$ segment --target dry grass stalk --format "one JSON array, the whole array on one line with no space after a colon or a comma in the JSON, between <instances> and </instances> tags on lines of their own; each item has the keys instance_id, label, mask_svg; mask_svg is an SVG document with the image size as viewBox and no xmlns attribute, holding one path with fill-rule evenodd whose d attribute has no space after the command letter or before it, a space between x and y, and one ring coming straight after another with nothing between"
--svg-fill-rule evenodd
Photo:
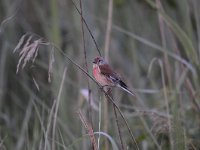
<instances>
[{"instance_id":1,"label":"dry grass stalk","mask_svg":"<svg viewBox=\"0 0 200 150\"><path fill-rule=\"evenodd\" d=\"M81 120L81 121L86 129L87 129L89 135L93 148L93 150L97 150L97 146L96 141L94 136L94 132L91 126L87 121L86 123L86 120L82 114L81 111L78 111L78 114Z\"/></svg>"},{"instance_id":2,"label":"dry grass stalk","mask_svg":"<svg viewBox=\"0 0 200 150\"><path fill-rule=\"evenodd\" d=\"M122 135L119 123L119 119L118 118L116 106L113 104L113 109L115 117L115 119L116 123L119 136L121 146L121 150L125 150L123 141L122 136ZM111 88L107 88L106 90L108 95L112 98L113 98L112 91L112 89ZM107 102L108 100L109 102L108 97L106 97L106 94L105 97L107 98ZM109 149L108 145L106 145L107 147L105 148Z\"/></svg>"},{"instance_id":3,"label":"dry grass stalk","mask_svg":"<svg viewBox=\"0 0 200 150\"><path fill-rule=\"evenodd\" d=\"M83 17L82 4L82 0L80 0L80 7L81 15L80 13L81 18L81 22L82 36L83 45L84 57L84 61L87 73L89 73L89 71L87 61L87 54L86 50L85 35L84 28ZM88 95L89 104L88 115L90 119L91 125L92 126L93 126L92 123L93 125L92 120L92 113L91 98L91 90L90 85L89 78L85 78L87 79L87 82L88 92L89 90Z\"/></svg>"},{"instance_id":4,"label":"dry grass stalk","mask_svg":"<svg viewBox=\"0 0 200 150\"><path fill-rule=\"evenodd\" d=\"M36 87L39 92L40 90L40 88L37 82L33 76L32 79L34 83L34 84Z\"/></svg>"},{"instance_id":5,"label":"dry grass stalk","mask_svg":"<svg viewBox=\"0 0 200 150\"><path fill-rule=\"evenodd\" d=\"M79 15L81 16L82 20L85 25L85 26L89 33L92 39L99 54L99 56L103 56L101 55L101 51L92 33L92 32L89 27L84 17L83 17L81 12L73 0L71 0L71 1Z\"/></svg>"},{"instance_id":6,"label":"dry grass stalk","mask_svg":"<svg viewBox=\"0 0 200 150\"><path fill-rule=\"evenodd\" d=\"M110 44L111 36L112 24L113 8L113 0L109 0L108 5L108 15L106 28L105 39L104 44L105 42L104 49L105 55L105 59L108 63L109 59L109 52ZM103 126L104 132L108 132L108 119L109 121L108 116L108 101L104 99L103 103L104 109L104 114L103 116L104 120L104 124ZM106 139L105 144L105 149L107 150L109 149L108 145L108 141ZM116 111L115 106L113 106L115 113ZM123 144L122 144L122 145L123 148ZM121 137L120 138L121 140ZM122 142L121 142L122 143L124 143Z\"/></svg>"},{"instance_id":7,"label":"dry grass stalk","mask_svg":"<svg viewBox=\"0 0 200 150\"><path fill-rule=\"evenodd\" d=\"M53 63L55 62L54 53L54 47L52 47L52 48L49 61L48 75L48 81L50 84L51 80L51 75L53 68Z\"/></svg>"}]
</instances>

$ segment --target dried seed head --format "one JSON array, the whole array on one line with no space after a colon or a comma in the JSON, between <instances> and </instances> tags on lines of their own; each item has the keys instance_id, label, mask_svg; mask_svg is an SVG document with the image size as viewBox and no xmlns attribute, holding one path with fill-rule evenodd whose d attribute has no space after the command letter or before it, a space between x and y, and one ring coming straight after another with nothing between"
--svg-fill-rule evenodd
<instances>
[{"instance_id":1,"label":"dried seed head","mask_svg":"<svg viewBox=\"0 0 200 150\"><path fill-rule=\"evenodd\" d=\"M22 50L19 53L20 58L19 59L17 66L17 68L16 72L17 74L21 66L22 70L30 60L33 64L38 54L39 46L44 43L42 39L43 38L36 39L35 40L33 35L24 34L26 35L23 35L19 41L19 42L13 52L15 52L19 50Z\"/></svg>"},{"instance_id":2,"label":"dried seed head","mask_svg":"<svg viewBox=\"0 0 200 150\"><path fill-rule=\"evenodd\" d=\"M163 133L164 134L168 134L169 132L169 127L170 129L169 124L169 119L171 118L166 117L153 115L152 117L151 115L151 118L153 122L152 131L153 131L157 134Z\"/></svg>"}]
</instances>

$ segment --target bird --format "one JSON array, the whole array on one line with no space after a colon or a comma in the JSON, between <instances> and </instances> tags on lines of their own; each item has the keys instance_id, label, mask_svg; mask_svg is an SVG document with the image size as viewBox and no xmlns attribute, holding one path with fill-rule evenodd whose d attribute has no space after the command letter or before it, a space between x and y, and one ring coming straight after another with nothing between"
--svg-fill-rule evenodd
<instances>
[{"instance_id":1,"label":"bird","mask_svg":"<svg viewBox=\"0 0 200 150\"><path fill-rule=\"evenodd\" d=\"M110 65L105 61L103 57L97 56L99 57L95 57L93 61L93 75L96 80L102 87L107 87L105 86L112 87L118 87L125 91L134 96L136 96L134 92L129 89L129 88L116 72L112 69Z\"/></svg>"}]
</instances>

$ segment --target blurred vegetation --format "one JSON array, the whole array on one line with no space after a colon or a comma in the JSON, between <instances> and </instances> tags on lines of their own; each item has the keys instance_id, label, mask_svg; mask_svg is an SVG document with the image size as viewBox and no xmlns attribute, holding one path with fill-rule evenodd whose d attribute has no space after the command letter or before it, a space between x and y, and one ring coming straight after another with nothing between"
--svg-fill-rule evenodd
<instances>
[{"instance_id":1,"label":"blurred vegetation","mask_svg":"<svg viewBox=\"0 0 200 150\"><path fill-rule=\"evenodd\" d=\"M95 132L101 131L100 149L121 149L112 104L108 102L108 120L104 120L103 94L95 83L89 79L92 96L90 105L87 98L83 93L83 89L87 89L87 76L55 48L43 45L39 47L38 56L33 64L30 62L16 74L17 65L20 57L18 52L12 54L20 39L25 33L36 34L60 48L65 54L85 69L85 64L82 35L81 18L75 7L79 8L80 1L76 0L73 5L72 0L0 0L0 127L0 150L7 150L37 150L54 149L58 150L69 149L87 150L92 148L88 132L77 113L80 110ZM137 93L137 99L114 87L113 94L115 101L125 116L138 144L139 148L143 150L165 149L180 150L186 149L193 150L200 149L200 74L200 1L195 0L113 0L112 28L109 52L109 61L113 67ZM97 1L82 0L83 15L103 55L104 55L104 48L108 10L108 0ZM93 58L98 55L97 49L87 29L84 24L85 42L88 67L91 76ZM126 149L135 149L135 145L131 139L123 120L119 117L119 123L122 134L122 138ZM53 69L50 74L51 82L48 82L49 74L49 61L54 57ZM108 132L102 130L107 122ZM109 140L109 147L105 146L105 140ZM96 132L96 143L100 135ZM63 73L66 68L66 77ZM102 126L99 131L99 122Z\"/></svg>"}]
</instances>

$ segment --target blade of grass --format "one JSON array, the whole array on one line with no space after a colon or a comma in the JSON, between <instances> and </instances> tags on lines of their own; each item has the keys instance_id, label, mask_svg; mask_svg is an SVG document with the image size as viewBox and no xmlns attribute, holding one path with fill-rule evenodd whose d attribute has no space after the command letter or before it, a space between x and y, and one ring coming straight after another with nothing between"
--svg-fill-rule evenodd
<instances>
[{"instance_id":1,"label":"blade of grass","mask_svg":"<svg viewBox=\"0 0 200 150\"><path fill-rule=\"evenodd\" d=\"M167 47L167 43L166 39L168 38L166 35L166 31L167 33L166 29L167 29L166 25L163 20L161 15L158 12L158 16L160 31L161 39L162 43L162 47L166 49ZM169 61L168 55L167 55L165 51L164 56L164 65L166 68L167 77L169 82L169 87L173 86L172 85L171 68ZM156 0L157 7L160 9L164 9L162 7L162 5L160 0Z\"/></svg>"},{"instance_id":2,"label":"blade of grass","mask_svg":"<svg viewBox=\"0 0 200 150\"><path fill-rule=\"evenodd\" d=\"M193 65L184 59L182 58L178 55L174 53L169 50L162 47L154 43L150 42L150 41L143 38L137 35L126 30L121 28L121 27L114 25L113 28L127 35L140 42L150 47L154 48L154 49L162 52L165 53L176 60L187 66L192 73L195 78L197 77L197 75L195 67L193 67Z\"/></svg>"},{"instance_id":3,"label":"blade of grass","mask_svg":"<svg viewBox=\"0 0 200 150\"><path fill-rule=\"evenodd\" d=\"M56 100L56 104L55 108L54 117L53 125L52 138L53 139L52 142L52 147L55 148L55 144L54 146L55 142L54 144L55 138L55 132L56 128L57 118L58 110L61 98L61 96L63 89L65 79L67 70L67 67L65 67L63 73L62 79L59 90L58 95Z\"/></svg>"},{"instance_id":4,"label":"blade of grass","mask_svg":"<svg viewBox=\"0 0 200 150\"><path fill-rule=\"evenodd\" d=\"M21 150L24 146L25 140L26 142L25 137L25 133L27 132L28 128L28 124L31 117L33 104L31 101L32 101L30 98L29 102L28 107L27 105L25 116L23 121L22 123L20 136L19 134L18 139L16 146L16 150Z\"/></svg>"},{"instance_id":5,"label":"blade of grass","mask_svg":"<svg viewBox=\"0 0 200 150\"><path fill-rule=\"evenodd\" d=\"M196 64L200 63L198 61L198 57L196 56L198 56L195 49L194 50L193 44L191 40L186 34L175 21L170 18L164 11L161 11L160 13L165 21L170 27L175 34L176 35L183 46L187 55L189 59L190 60L194 63Z\"/></svg>"},{"instance_id":6,"label":"blade of grass","mask_svg":"<svg viewBox=\"0 0 200 150\"><path fill-rule=\"evenodd\" d=\"M199 64L198 57L196 50L194 48L193 44L191 40L181 28L177 23L166 14L164 10L159 8L160 7L157 7L156 3L151 0L146 0L148 4L149 4L160 13L164 20L169 26L171 29L175 34L182 45L187 55L188 59L189 59L193 62L191 63Z\"/></svg>"}]
</instances>

